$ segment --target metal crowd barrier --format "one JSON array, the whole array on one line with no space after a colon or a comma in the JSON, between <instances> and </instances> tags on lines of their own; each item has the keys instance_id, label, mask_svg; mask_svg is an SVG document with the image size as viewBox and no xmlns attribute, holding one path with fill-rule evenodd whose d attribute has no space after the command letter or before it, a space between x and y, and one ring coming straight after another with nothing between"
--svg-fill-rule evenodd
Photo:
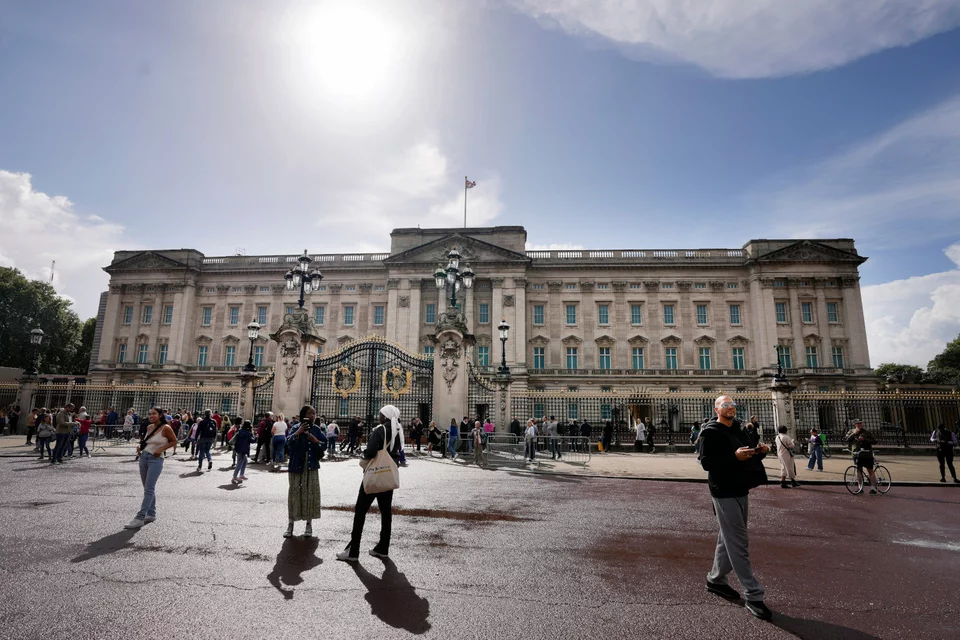
<instances>
[{"instance_id":1,"label":"metal crowd barrier","mask_svg":"<svg viewBox=\"0 0 960 640\"><path fill-rule=\"evenodd\" d=\"M535 440L536 454L533 461L538 464L550 459L554 455L558 455L564 462L586 466L589 462L591 457L591 446L589 438L578 436L537 436Z\"/></svg>"}]
</instances>

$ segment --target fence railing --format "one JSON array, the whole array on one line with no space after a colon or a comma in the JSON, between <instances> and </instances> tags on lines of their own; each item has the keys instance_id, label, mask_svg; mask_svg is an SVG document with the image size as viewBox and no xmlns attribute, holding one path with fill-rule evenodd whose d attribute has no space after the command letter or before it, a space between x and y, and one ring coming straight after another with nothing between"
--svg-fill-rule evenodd
<instances>
[{"instance_id":1,"label":"fence railing","mask_svg":"<svg viewBox=\"0 0 960 640\"><path fill-rule=\"evenodd\" d=\"M63 384L39 384L36 388L33 404L37 407L44 407L50 409L59 408L71 403L78 407L84 406L92 417L98 418L103 411L113 408L121 415L132 407L138 415L145 416L149 408L162 408L172 413L187 411L196 412L208 409L232 415L238 411L241 389L231 387L217 388L153 385L85 385Z\"/></svg>"}]
</instances>

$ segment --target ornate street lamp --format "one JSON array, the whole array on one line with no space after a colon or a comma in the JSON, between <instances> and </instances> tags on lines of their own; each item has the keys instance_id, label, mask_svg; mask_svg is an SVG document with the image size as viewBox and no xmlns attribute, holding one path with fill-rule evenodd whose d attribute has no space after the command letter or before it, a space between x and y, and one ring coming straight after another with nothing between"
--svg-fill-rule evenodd
<instances>
[{"instance_id":1,"label":"ornate street lamp","mask_svg":"<svg viewBox=\"0 0 960 640\"><path fill-rule=\"evenodd\" d=\"M504 318L498 326L500 340L502 345L502 360L501 365L498 369L498 374L503 375L509 375L510 371L506 363L505 349L505 345L508 339L510 326Z\"/></svg>"},{"instance_id":2,"label":"ornate street lamp","mask_svg":"<svg viewBox=\"0 0 960 640\"><path fill-rule=\"evenodd\" d=\"M250 351L247 365L242 369L243 373L255 373L257 369L253 362L254 344L258 337L261 325L254 320L247 325L248 333L248 338L250 342Z\"/></svg>"},{"instance_id":3,"label":"ornate street lamp","mask_svg":"<svg viewBox=\"0 0 960 640\"><path fill-rule=\"evenodd\" d=\"M45 333L40 328L36 328L30 331L30 340L33 350L32 367L28 374L35 377L39 375L38 368L38 363L39 349Z\"/></svg>"},{"instance_id":4,"label":"ornate street lamp","mask_svg":"<svg viewBox=\"0 0 960 640\"><path fill-rule=\"evenodd\" d=\"M472 287L475 275L472 269L468 266L460 267L461 254L453 247L448 254L448 263L445 269L441 266L434 273L435 283L438 290L443 290L445 286L450 286L450 309L456 308L457 304L456 295L462 286L468 289Z\"/></svg>"},{"instance_id":5,"label":"ornate street lamp","mask_svg":"<svg viewBox=\"0 0 960 640\"><path fill-rule=\"evenodd\" d=\"M299 257L297 266L287 272L284 277L286 281L286 290L293 291L299 287L300 293L298 303L300 309L304 308L305 295L318 289L320 283L323 278L321 272L317 269L310 270L309 266L312 261L305 248L303 255Z\"/></svg>"}]
</instances>

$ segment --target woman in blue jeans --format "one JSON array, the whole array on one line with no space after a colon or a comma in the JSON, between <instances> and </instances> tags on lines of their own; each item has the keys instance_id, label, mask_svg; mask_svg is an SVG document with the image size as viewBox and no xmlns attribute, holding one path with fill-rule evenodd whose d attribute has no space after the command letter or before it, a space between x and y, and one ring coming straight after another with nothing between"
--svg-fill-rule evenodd
<instances>
[{"instance_id":1,"label":"woman in blue jeans","mask_svg":"<svg viewBox=\"0 0 960 640\"><path fill-rule=\"evenodd\" d=\"M286 433L288 426L282 413L278 415L278 420L272 424L272 441L274 470L279 470L284 458L286 443Z\"/></svg>"},{"instance_id":2,"label":"woman in blue jeans","mask_svg":"<svg viewBox=\"0 0 960 640\"><path fill-rule=\"evenodd\" d=\"M156 485L163 468L163 452L176 445L177 441L176 435L167 422L165 415L151 408L148 415L148 426L143 433L138 448L140 477L144 488L143 500L139 511L133 520L124 527L128 529L138 529L147 523L152 522L156 519Z\"/></svg>"}]
</instances>

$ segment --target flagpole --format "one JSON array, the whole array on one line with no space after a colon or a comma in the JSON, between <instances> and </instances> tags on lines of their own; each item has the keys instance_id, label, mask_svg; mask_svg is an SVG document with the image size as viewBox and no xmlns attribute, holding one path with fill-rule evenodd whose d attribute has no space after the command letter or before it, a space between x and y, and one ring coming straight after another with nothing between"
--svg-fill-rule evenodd
<instances>
[{"instance_id":1,"label":"flagpole","mask_svg":"<svg viewBox=\"0 0 960 640\"><path fill-rule=\"evenodd\" d=\"M467 176L465 176L464 181L464 228L468 227L467 226Z\"/></svg>"}]
</instances>

